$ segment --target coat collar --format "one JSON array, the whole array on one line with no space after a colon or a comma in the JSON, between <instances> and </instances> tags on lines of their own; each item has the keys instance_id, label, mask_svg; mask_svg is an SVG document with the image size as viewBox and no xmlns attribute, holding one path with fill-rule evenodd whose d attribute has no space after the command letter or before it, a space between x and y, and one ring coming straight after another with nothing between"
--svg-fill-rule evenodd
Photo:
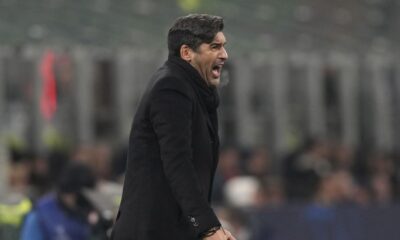
<instances>
[{"instance_id":1,"label":"coat collar","mask_svg":"<svg viewBox=\"0 0 400 240\"><path fill-rule=\"evenodd\" d=\"M211 134L218 142L218 129L217 108L219 104L219 98L217 89L214 87L209 87L196 69L190 64L179 57L174 56L170 55L167 62L174 65L179 67L184 73L199 98L201 105L205 108L207 116L207 124L209 128Z\"/></svg>"},{"instance_id":2,"label":"coat collar","mask_svg":"<svg viewBox=\"0 0 400 240\"><path fill-rule=\"evenodd\" d=\"M217 108L219 104L219 98L217 88L208 86L206 82L195 68L187 62L180 58L169 54L168 61L169 62L177 66L183 70L190 81L196 92L204 103L206 107L208 113L213 113Z\"/></svg>"}]
</instances>

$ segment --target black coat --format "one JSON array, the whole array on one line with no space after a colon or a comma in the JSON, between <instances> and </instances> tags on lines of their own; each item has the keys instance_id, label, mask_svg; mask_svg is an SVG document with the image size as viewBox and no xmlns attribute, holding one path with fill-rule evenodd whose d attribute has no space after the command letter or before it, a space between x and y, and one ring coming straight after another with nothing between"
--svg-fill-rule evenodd
<instances>
[{"instance_id":1,"label":"black coat","mask_svg":"<svg viewBox=\"0 0 400 240\"><path fill-rule=\"evenodd\" d=\"M183 240L198 239L199 234L213 227L221 225L210 206L211 189L217 164L219 143L216 109L218 105L218 97L216 90L208 87L195 68L178 57L170 56L167 61L154 75L148 89L143 97L135 117L130 136L127 168L121 205L112 234L114 240Z\"/></svg>"}]
</instances>

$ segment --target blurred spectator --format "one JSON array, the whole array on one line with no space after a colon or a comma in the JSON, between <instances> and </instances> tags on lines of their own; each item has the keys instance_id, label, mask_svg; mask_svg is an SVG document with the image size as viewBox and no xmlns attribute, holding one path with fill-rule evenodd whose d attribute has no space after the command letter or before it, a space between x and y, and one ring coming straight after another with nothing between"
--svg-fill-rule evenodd
<instances>
[{"instance_id":1,"label":"blurred spectator","mask_svg":"<svg viewBox=\"0 0 400 240\"><path fill-rule=\"evenodd\" d=\"M79 146L73 155L73 160L84 163L89 165L93 170L97 179L102 180L109 180L111 177L112 164L111 163L112 154L112 150L110 146L105 143L99 143L92 145L87 145Z\"/></svg>"},{"instance_id":2,"label":"blurred spectator","mask_svg":"<svg viewBox=\"0 0 400 240\"><path fill-rule=\"evenodd\" d=\"M381 204L387 204L391 203L394 199L394 192L396 181L396 171L395 165L393 159L390 155L382 153L376 153L372 154L368 160L368 164L369 174L370 180L369 180L372 197L374 203Z\"/></svg>"},{"instance_id":3,"label":"blurred spectator","mask_svg":"<svg viewBox=\"0 0 400 240\"><path fill-rule=\"evenodd\" d=\"M225 199L228 204L235 207L240 207L242 208L256 206L256 200L257 194L260 189L260 183L256 177L250 176L239 176L230 179L225 183L224 192Z\"/></svg>"},{"instance_id":4,"label":"blurred spectator","mask_svg":"<svg viewBox=\"0 0 400 240\"><path fill-rule=\"evenodd\" d=\"M329 159L329 145L324 141L316 139L308 139L306 142L302 150L296 152L288 157L284 161L284 167L285 185L286 191L290 200L299 201L309 200L318 186L320 179L330 173L332 169L332 165Z\"/></svg>"},{"instance_id":5,"label":"blurred spectator","mask_svg":"<svg viewBox=\"0 0 400 240\"><path fill-rule=\"evenodd\" d=\"M320 183L315 194L314 199L304 210L304 217L310 227L310 232L312 239L319 240L337 239L344 240L351 240L351 236L346 229L344 224L342 224L338 218L336 208L334 208L340 204L347 203L352 199L354 191L352 178L348 171L336 171L321 177Z\"/></svg>"},{"instance_id":6,"label":"blurred spectator","mask_svg":"<svg viewBox=\"0 0 400 240\"><path fill-rule=\"evenodd\" d=\"M32 209L32 203L30 199L31 191L32 191L29 180L31 169L31 156L22 150L12 149L10 156L10 166L8 174L8 189L0 195L0 239L5 240L13 240L19 238L21 226L26 215Z\"/></svg>"},{"instance_id":7,"label":"blurred spectator","mask_svg":"<svg viewBox=\"0 0 400 240\"><path fill-rule=\"evenodd\" d=\"M268 176L270 177L265 177L261 179L260 180L260 185L255 197L255 204L254 206L259 208L268 206L277 207L275 206L280 206L286 202L286 194L285 194L281 179L277 176Z\"/></svg>"},{"instance_id":8,"label":"blurred spectator","mask_svg":"<svg viewBox=\"0 0 400 240\"><path fill-rule=\"evenodd\" d=\"M212 198L213 196L213 202L218 203L222 203L224 194L224 184L230 179L237 176L241 175L242 173L240 161L241 157L239 151L233 147L222 149L219 158L219 162L214 179L214 184Z\"/></svg>"},{"instance_id":9,"label":"blurred spectator","mask_svg":"<svg viewBox=\"0 0 400 240\"><path fill-rule=\"evenodd\" d=\"M332 173L321 178L321 180L314 198L314 202L319 205L329 206L333 206L338 204L351 202L353 200L354 188L355 188L352 177L350 173L346 171L337 171Z\"/></svg>"},{"instance_id":10,"label":"blurred spectator","mask_svg":"<svg viewBox=\"0 0 400 240\"><path fill-rule=\"evenodd\" d=\"M226 149L222 151L220 155L220 159L218 167L219 167L219 172L225 181L228 180L233 177L240 175L242 172L240 168L240 158L241 160L240 152L235 148L231 147Z\"/></svg>"},{"instance_id":11,"label":"blurred spectator","mask_svg":"<svg viewBox=\"0 0 400 240\"><path fill-rule=\"evenodd\" d=\"M364 207L369 205L371 200L370 192L367 184L360 181L357 181L355 178L354 181L352 198L352 202L358 205L359 206L364 206Z\"/></svg>"},{"instance_id":12,"label":"blurred spectator","mask_svg":"<svg viewBox=\"0 0 400 240\"><path fill-rule=\"evenodd\" d=\"M105 180L110 180L111 174L111 164L112 150L109 144L104 143L100 143L96 145L95 146L93 150L92 167L92 168L95 172L96 175L98 179Z\"/></svg>"},{"instance_id":13,"label":"blurred spectator","mask_svg":"<svg viewBox=\"0 0 400 240\"><path fill-rule=\"evenodd\" d=\"M20 232L21 226L27 213L31 210L32 206L30 199L21 194L15 193L8 193L6 197L1 195L0 200L0 239L5 240L12 240L19 239Z\"/></svg>"},{"instance_id":14,"label":"blurred spectator","mask_svg":"<svg viewBox=\"0 0 400 240\"><path fill-rule=\"evenodd\" d=\"M19 193L24 195L29 196L31 191L30 181L30 177L32 170L32 159L33 155L29 151L22 149L17 149L11 148L10 152L9 171L8 180L9 191Z\"/></svg>"},{"instance_id":15,"label":"blurred spectator","mask_svg":"<svg viewBox=\"0 0 400 240\"><path fill-rule=\"evenodd\" d=\"M249 157L246 161L245 168L246 173L250 175L256 176L261 178L272 172L272 163L269 154L268 150L265 148L260 147L253 150Z\"/></svg>"},{"instance_id":16,"label":"blurred spectator","mask_svg":"<svg viewBox=\"0 0 400 240\"><path fill-rule=\"evenodd\" d=\"M393 197L393 184L389 175L372 175L370 181L372 194L374 202L374 203L381 204L388 204L392 203Z\"/></svg>"},{"instance_id":17,"label":"blurred spectator","mask_svg":"<svg viewBox=\"0 0 400 240\"><path fill-rule=\"evenodd\" d=\"M79 162L81 162L90 165L90 162L93 156L93 147L89 145L83 144L85 145L80 145L76 147L72 154L71 159L73 159Z\"/></svg>"},{"instance_id":18,"label":"blurred spectator","mask_svg":"<svg viewBox=\"0 0 400 240\"><path fill-rule=\"evenodd\" d=\"M52 150L47 153L46 158L48 171L48 175L49 181L54 185L51 187L55 187L54 184L56 184L65 168L68 164L70 160L70 158L68 152L60 151L56 150Z\"/></svg>"},{"instance_id":19,"label":"blurred spectator","mask_svg":"<svg viewBox=\"0 0 400 240\"><path fill-rule=\"evenodd\" d=\"M46 239L81 240L88 239L90 235L90 224L94 224L98 221L89 202L83 196L81 191L85 188L94 188L96 183L93 172L86 166L81 164L74 163L67 166L62 173L58 183L56 193L47 195L40 199L36 205L35 209L28 215L22 230L21 240L39 240Z\"/></svg>"},{"instance_id":20,"label":"blurred spectator","mask_svg":"<svg viewBox=\"0 0 400 240\"><path fill-rule=\"evenodd\" d=\"M351 172L353 170L354 164L354 151L351 147L344 144L337 144L334 148L332 152L332 161L333 167L337 170L343 170Z\"/></svg>"},{"instance_id":21,"label":"blurred spectator","mask_svg":"<svg viewBox=\"0 0 400 240\"><path fill-rule=\"evenodd\" d=\"M49 167L48 162L45 158L36 156L33 158L31 175L30 179L33 190L34 188L32 198L35 200L50 191L53 183L50 179L49 172Z\"/></svg>"},{"instance_id":22,"label":"blurred spectator","mask_svg":"<svg viewBox=\"0 0 400 240\"><path fill-rule=\"evenodd\" d=\"M29 160L27 159L18 159L20 160L11 162L10 166L9 175L9 186L12 191L17 192L24 194L29 194L30 182L29 182L31 171L31 164Z\"/></svg>"}]
</instances>

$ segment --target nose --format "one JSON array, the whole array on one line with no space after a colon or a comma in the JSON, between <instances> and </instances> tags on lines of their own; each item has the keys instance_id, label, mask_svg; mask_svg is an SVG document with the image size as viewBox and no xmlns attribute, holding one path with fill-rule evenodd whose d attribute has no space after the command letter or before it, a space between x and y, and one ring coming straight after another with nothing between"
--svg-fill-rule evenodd
<instances>
[{"instance_id":1,"label":"nose","mask_svg":"<svg viewBox=\"0 0 400 240\"><path fill-rule=\"evenodd\" d=\"M224 60L228 59L228 55L226 50L225 47L222 47L220 52L220 56L219 57Z\"/></svg>"}]
</instances>

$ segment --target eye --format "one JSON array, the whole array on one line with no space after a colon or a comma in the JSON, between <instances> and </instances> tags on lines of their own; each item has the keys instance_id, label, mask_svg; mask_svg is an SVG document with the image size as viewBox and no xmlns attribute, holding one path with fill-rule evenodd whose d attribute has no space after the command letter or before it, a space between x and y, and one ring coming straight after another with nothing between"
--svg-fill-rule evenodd
<instances>
[{"instance_id":1,"label":"eye","mask_svg":"<svg viewBox=\"0 0 400 240\"><path fill-rule=\"evenodd\" d=\"M211 44L211 49L216 50L220 49L221 47L221 45L219 44Z\"/></svg>"}]
</instances>

